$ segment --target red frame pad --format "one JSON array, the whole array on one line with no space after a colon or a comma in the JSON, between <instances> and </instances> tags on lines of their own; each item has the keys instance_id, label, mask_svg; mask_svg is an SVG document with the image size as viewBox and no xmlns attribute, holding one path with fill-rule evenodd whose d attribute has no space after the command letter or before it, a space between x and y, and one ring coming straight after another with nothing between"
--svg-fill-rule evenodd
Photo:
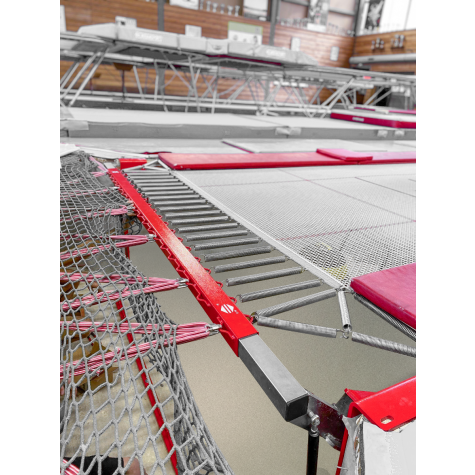
<instances>
[{"instance_id":1,"label":"red frame pad","mask_svg":"<svg viewBox=\"0 0 475 475\"><path fill-rule=\"evenodd\" d=\"M416 151L409 151L405 152L399 151L401 152L373 152L373 160L369 164L384 164L407 163L416 163Z\"/></svg>"},{"instance_id":2,"label":"red frame pad","mask_svg":"<svg viewBox=\"0 0 475 475\"><path fill-rule=\"evenodd\" d=\"M368 161L373 159L373 154L351 151L344 149L317 149L317 153L333 158L335 158L346 161L351 162L355 162Z\"/></svg>"},{"instance_id":3,"label":"red frame pad","mask_svg":"<svg viewBox=\"0 0 475 475\"><path fill-rule=\"evenodd\" d=\"M136 159L126 158L122 158L118 160L120 164L120 169L125 169L133 167L140 165L146 165L147 163L147 159Z\"/></svg>"},{"instance_id":4,"label":"red frame pad","mask_svg":"<svg viewBox=\"0 0 475 475\"><path fill-rule=\"evenodd\" d=\"M259 168L289 167L347 165L352 164L339 159L332 158L315 152L301 153L270 153L248 154L190 154L168 153L159 153L159 158L168 166L173 169L177 170L218 169Z\"/></svg>"},{"instance_id":5,"label":"red frame pad","mask_svg":"<svg viewBox=\"0 0 475 475\"><path fill-rule=\"evenodd\" d=\"M370 117L360 114L356 112L351 114L344 114L332 112L329 118L348 121L368 124L382 126L386 127L397 128L416 129L416 122L402 121L395 119L391 118L375 117Z\"/></svg>"},{"instance_id":6,"label":"red frame pad","mask_svg":"<svg viewBox=\"0 0 475 475\"><path fill-rule=\"evenodd\" d=\"M353 290L393 316L415 329L416 327L416 263L380 271L368 274L352 279L351 286Z\"/></svg>"}]
</instances>

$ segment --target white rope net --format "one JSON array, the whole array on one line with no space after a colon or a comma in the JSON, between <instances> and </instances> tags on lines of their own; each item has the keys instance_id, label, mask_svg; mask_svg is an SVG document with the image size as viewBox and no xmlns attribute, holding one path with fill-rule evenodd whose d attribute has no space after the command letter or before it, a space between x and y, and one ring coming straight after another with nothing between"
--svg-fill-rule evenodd
<instances>
[{"instance_id":1,"label":"white rope net","mask_svg":"<svg viewBox=\"0 0 475 475\"><path fill-rule=\"evenodd\" d=\"M158 291L174 289L184 285L181 279L148 278L140 273L126 257L122 248L128 237L139 243L149 238L140 234L140 225L131 214L132 208L109 180L85 154L77 153L61 158L60 241L60 406L61 410L60 473L110 474L124 474L135 464L141 474L232 474L231 470L210 434L196 404L181 367L176 344L207 337L210 333L208 324L177 325L160 309Z\"/></svg>"}]
</instances>

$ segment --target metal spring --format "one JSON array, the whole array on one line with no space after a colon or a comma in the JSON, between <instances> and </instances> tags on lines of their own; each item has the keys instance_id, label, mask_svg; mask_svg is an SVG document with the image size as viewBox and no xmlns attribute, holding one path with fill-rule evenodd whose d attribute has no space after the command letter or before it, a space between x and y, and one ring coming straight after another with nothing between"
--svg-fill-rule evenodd
<instances>
[{"instance_id":1,"label":"metal spring","mask_svg":"<svg viewBox=\"0 0 475 475\"><path fill-rule=\"evenodd\" d=\"M178 203L175 201L154 201L154 204L160 207L163 206L174 205L193 204L198 204L200 203L205 204L207 200L202 199L202 200L197 199L195 200L182 201Z\"/></svg>"},{"instance_id":2,"label":"metal spring","mask_svg":"<svg viewBox=\"0 0 475 475\"><path fill-rule=\"evenodd\" d=\"M142 188L145 190L153 190L157 188L159 189L169 187L167 186L172 186L180 188L188 188L185 184L180 181L173 181L167 180L162 182L158 181L154 181L153 183L147 184L145 182L139 183L140 188Z\"/></svg>"},{"instance_id":3,"label":"metal spring","mask_svg":"<svg viewBox=\"0 0 475 475\"><path fill-rule=\"evenodd\" d=\"M147 185L148 184L142 183L137 183L137 186L142 189L147 191L151 191L155 190L160 191L164 189L171 188L171 187L176 188L188 188L184 183L178 182L179 183L173 182L171 182L167 181L169 182L157 183L151 183Z\"/></svg>"},{"instance_id":4,"label":"metal spring","mask_svg":"<svg viewBox=\"0 0 475 475\"><path fill-rule=\"evenodd\" d=\"M137 184L138 188L142 191L152 194L153 192L179 190L184 191L188 190L188 188L184 186L179 186L171 185L167 184L162 186L158 185L152 186L154 187L141 185Z\"/></svg>"},{"instance_id":5,"label":"metal spring","mask_svg":"<svg viewBox=\"0 0 475 475\"><path fill-rule=\"evenodd\" d=\"M165 212L168 211L183 211L199 209L208 209L213 207L213 205L207 204L200 204L202 205L186 206L179 205L166 207L161 207L160 210Z\"/></svg>"},{"instance_id":6,"label":"metal spring","mask_svg":"<svg viewBox=\"0 0 475 475\"><path fill-rule=\"evenodd\" d=\"M354 294L354 298L361 303L370 310L397 329L414 341L416 341L416 331L391 315L378 307L364 297L358 294Z\"/></svg>"},{"instance_id":7,"label":"metal spring","mask_svg":"<svg viewBox=\"0 0 475 475\"><path fill-rule=\"evenodd\" d=\"M217 210L207 211L199 211L189 212L167 213L166 216L167 219L172 218L181 218L197 216L205 216L219 214L223 213L220 210L216 209Z\"/></svg>"},{"instance_id":8,"label":"metal spring","mask_svg":"<svg viewBox=\"0 0 475 475\"><path fill-rule=\"evenodd\" d=\"M247 235L250 232L246 230L235 230L231 231L227 231L214 233L196 234L189 236L185 237L187 242L212 239L230 237Z\"/></svg>"},{"instance_id":9,"label":"metal spring","mask_svg":"<svg viewBox=\"0 0 475 475\"><path fill-rule=\"evenodd\" d=\"M283 329L284 330L302 333L320 336L324 337L335 338L337 337L337 330L335 329L313 325L283 320L264 317L260 316L256 320L257 325L262 326L273 328Z\"/></svg>"},{"instance_id":10,"label":"metal spring","mask_svg":"<svg viewBox=\"0 0 475 475\"><path fill-rule=\"evenodd\" d=\"M178 182L182 183L178 179L172 176L165 176L161 174L154 176L148 176L144 177L140 176L132 176L131 179L137 182L148 182L152 183L161 182Z\"/></svg>"},{"instance_id":11,"label":"metal spring","mask_svg":"<svg viewBox=\"0 0 475 475\"><path fill-rule=\"evenodd\" d=\"M260 238L249 238L247 239L242 239L227 241L222 241L200 244L194 246L195 251L211 249L218 248L226 247L243 245L252 244L256 244L262 241Z\"/></svg>"},{"instance_id":12,"label":"metal spring","mask_svg":"<svg viewBox=\"0 0 475 475\"><path fill-rule=\"evenodd\" d=\"M219 265L214 268L214 272L218 273L236 270L256 267L275 264L286 262L288 258L285 256L279 256L251 261L242 262L230 264Z\"/></svg>"},{"instance_id":13,"label":"metal spring","mask_svg":"<svg viewBox=\"0 0 475 475\"><path fill-rule=\"evenodd\" d=\"M268 253L273 252L274 248L270 246L266 246L264 247L252 248L246 249L208 254L204 256L204 260L208 262L209 261L213 261L217 260L234 258L246 256L253 255Z\"/></svg>"},{"instance_id":14,"label":"metal spring","mask_svg":"<svg viewBox=\"0 0 475 475\"><path fill-rule=\"evenodd\" d=\"M356 342L360 343L377 348L382 349L407 356L416 357L416 349L402 344L359 333L353 332L352 335L352 340Z\"/></svg>"},{"instance_id":15,"label":"metal spring","mask_svg":"<svg viewBox=\"0 0 475 475\"><path fill-rule=\"evenodd\" d=\"M160 202L159 200L167 199L180 200L186 200L195 199L193 196L189 195L185 195L181 193L175 196L171 196L168 192L166 196L157 196L155 195L151 196L147 194L144 196L147 198L152 202L156 202L154 201Z\"/></svg>"},{"instance_id":16,"label":"metal spring","mask_svg":"<svg viewBox=\"0 0 475 475\"><path fill-rule=\"evenodd\" d=\"M158 179L153 179L149 178L145 179L139 178L131 178L131 179L135 185L143 187L146 186L168 186L181 185L183 184L179 181L175 179L162 179L164 178Z\"/></svg>"},{"instance_id":17,"label":"metal spring","mask_svg":"<svg viewBox=\"0 0 475 475\"><path fill-rule=\"evenodd\" d=\"M302 307L308 305L333 297L337 294L335 289L328 290L290 301L270 307L253 312L251 315L258 318L263 317L267 317L282 313Z\"/></svg>"},{"instance_id":18,"label":"metal spring","mask_svg":"<svg viewBox=\"0 0 475 475\"><path fill-rule=\"evenodd\" d=\"M158 171L154 172L148 171L139 171L136 170L128 172L126 170L125 173L128 177L154 178L157 177L168 177L175 178L169 172L165 171Z\"/></svg>"},{"instance_id":19,"label":"metal spring","mask_svg":"<svg viewBox=\"0 0 475 475\"><path fill-rule=\"evenodd\" d=\"M226 279L227 286L231 286L249 283L260 281L292 275L303 273L305 269L301 267L294 267L292 268L284 269L257 274L239 277L235 277Z\"/></svg>"},{"instance_id":20,"label":"metal spring","mask_svg":"<svg viewBox=\"0 0 475 475\"><path fill-rule=\"evenodd\" d=\"M194 191L190 190L185 190L181 191L168 191L152 192L154 193L148 192L146 193L147 197L151 198L163 196L174 195L185 195L185 194L189 195L194 194Z\"/></svg>"},{"instance_id":21,"label":"metal spring","mask_svg":"<svg viewBox=\"0 0 475 475\"><path fill-rule=\"evenodd\" d=\"M212 223L228 221L230 217L226 216L221 216L217 217L208 217L196 218L174 219L173 219L168 222L178 225L179 224L193 224L208 223Z\"/></svg>"},{"instance_id":22,"label":"metal spring","mask_svg":"<svg viewBox=\"0 0 475 475\"><path fill-rule=\"evenodd\" d=\"M177 229L177 232L181 233L186 232L208 231L220 229L226 229L238 227L240 225L237 223L226 223L224 224L220 224L201 226L193 226L181 227Z\"/></svg>"},{"instance_id":23,"label":"metal spring","mask_svg":"<svg viewBox=\"0 0 475 475\"><path fill-rule=\"evenodd\" d=\"M283 286L247 293L238 295L241 302L245 302L259 299L274 296L306 289L311 288L317 287L321 285L321 280L311 280L307 281Z\"/></svg>"},{"instance_id":24,"label":"metal spring","mask_svg":"<svg viewBox=\"0 0 475 475\"><path fill-rule=\"evenodd\" d=\"M342 329L346 332L351 331L352 329L349 312L348 309L346 300L345 293L344 291L338 291L338 298L340 309L341 318L342 324Z\"/></svg>"}]
</instances>

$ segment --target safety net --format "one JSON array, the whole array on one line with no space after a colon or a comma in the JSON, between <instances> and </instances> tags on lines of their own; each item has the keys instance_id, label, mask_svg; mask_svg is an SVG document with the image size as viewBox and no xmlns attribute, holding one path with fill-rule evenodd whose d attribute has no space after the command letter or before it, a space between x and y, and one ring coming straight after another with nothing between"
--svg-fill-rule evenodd
<instances>
[{"instance_id":1,"label":"safety net","mask_svg":"<svg viewBox=\"0 0 475 475\"><path fill-rule=\"evenodd\" d=\"M61 158L60 217L60 473L108 473L123 474L132 468L143 474L232 474L231 470L208 430L194 399L180 363L177 345L205 338L216 333L217 329L208 323L177 324L163 312L157 300L161 291L176 291L187 284L185 280L148 277L140 273L127 257L127 248L146 243L154 237L141 234L141 225L133 213L133 207L113 186L103 165L80 151Z\"/></svg>"}]
</instances>

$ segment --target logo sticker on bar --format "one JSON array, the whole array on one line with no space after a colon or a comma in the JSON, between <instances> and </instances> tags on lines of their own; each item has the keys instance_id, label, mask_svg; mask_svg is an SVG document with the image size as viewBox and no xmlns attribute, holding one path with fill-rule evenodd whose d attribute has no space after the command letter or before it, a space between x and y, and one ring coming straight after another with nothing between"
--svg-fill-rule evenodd
<instances>
[{"instance_id":1,"label":"logo sticker on bar","mask_svg":"<svg viewBox=\"0 0 475 475\"><path fill-rule=\"evenodd\" d=\"M229 313L229 314L233 312L234 311L234 307L231 305L227 304L223 304L221 307L221 311L225 313Z\"/></svg>"}]
</instances>

